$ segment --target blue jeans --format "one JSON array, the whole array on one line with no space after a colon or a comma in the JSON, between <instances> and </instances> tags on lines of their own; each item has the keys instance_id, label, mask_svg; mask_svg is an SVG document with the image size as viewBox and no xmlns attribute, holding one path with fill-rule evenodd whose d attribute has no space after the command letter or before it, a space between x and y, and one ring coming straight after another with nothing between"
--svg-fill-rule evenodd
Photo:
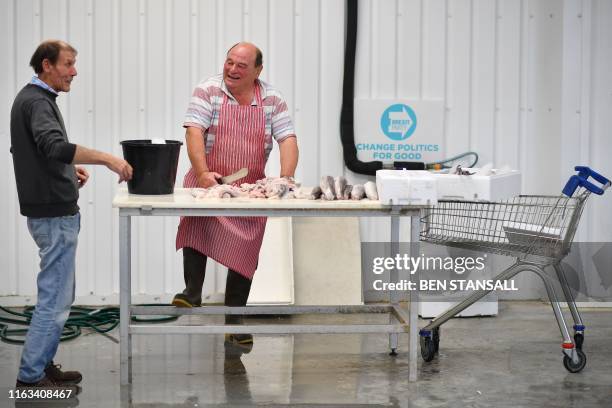
<instances>
[{"instance_id":1,"label":"blue jeans","mask_svg":"<svg viewBox=\"0 0 612 408\"><path fill-rule=\"evenodd\" d=\"M18 380L30 383L39 382L45 375L44 370L56 354L62 332L75 296L75 261L77 244L80 227L80 213L73 216L42 218L28 218L27 223L29 231L39 249L40 263L40 270L37 280L38 295L37 302L25 340L21 358Z\"/></svg>"}]
</instances>

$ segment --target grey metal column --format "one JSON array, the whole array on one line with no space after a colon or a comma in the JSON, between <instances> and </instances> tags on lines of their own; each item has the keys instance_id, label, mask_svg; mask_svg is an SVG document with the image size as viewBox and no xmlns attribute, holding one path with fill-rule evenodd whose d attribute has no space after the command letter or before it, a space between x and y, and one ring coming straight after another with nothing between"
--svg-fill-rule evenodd
<instances>
[{"instance_id":1,"label":"grey metal column","mask_svg":"<svg viewBox=\"0 0 612 408\"><path fill-rule=\"evenodd\" d=\"M132 383L131 351L131 334L129 333L131 298L131 216L122 215L120 209L119 226L120 275L120 385L126 385Z\"/></svg>"},{"instance_id":2,"label":"grey metal column","mask_svg":"<svg viewBox=\"0 0 612 408\"><path fill-rule=\"evenodd\" d=\"M400 226L399 208L394 206L391 212L391 227L390 248L391 252L390 256L395 257L399 252ZM389 333L389 345L392 355L394 355L398 347L399 339L399 333ZM389 300L391 305L395 306L399 305L399 294L397 290L390 290ZM396 283L399 281L398 276L398 269L395 267L390 270L389 281L391 283Z\"/></svg>"},{"instance_id":3,"label":"grey metal column","mask_svg":"<svg viewBox=\"0 0 612 408\"><path fill-rule=\"evenodd\" d=\"M410 305L409 318L409 382L413 382L417 381L417 350L419 346L418 329L418 317L419 297L418 288L420 271L417 270L414 274L410 275L410 281L415 282L416 286L414 289L409 291L409 301ZM411 219L410 246L410 258L419 256L418 252L420 248L419 239L420 241L420 214L413 215L409 218Z\"/></svg>"}]
</instances>

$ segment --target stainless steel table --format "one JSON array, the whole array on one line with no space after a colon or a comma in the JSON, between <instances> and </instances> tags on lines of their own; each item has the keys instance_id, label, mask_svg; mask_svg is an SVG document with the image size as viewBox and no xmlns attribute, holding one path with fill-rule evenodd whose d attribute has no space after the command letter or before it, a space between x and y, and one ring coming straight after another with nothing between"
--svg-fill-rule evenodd
<instances>
[{"instance_id":1,"label":"stainless steel table","mask_svg":"<svg viewBox=\"0 0 612 408\"><path fill-rule=\"evenodd\" d=\"M257 216L282 217L390 217L392 252L398 248L400 232L399 221L401 216L411 217L411 242L419 241L419 222L420 206L384 206L377 201L363 200L359 201L283 200L239 198L227 199L194 199L188 189L176 189L173 195L153 196L131 195L124 189L117 192L112 206L119 209L120 283L120 384L124 385L132 383L132 334L179 334L268 333L388 333L390 350L397 350L399 333L409 332L409 381L417 381L418 317L418 291L409 291L409 313L400 307L398 291L390 291L390 303L349 306L252 306L241 307L207 306L195 308L177 308L170 306L131 306L131 216ZM393 317L391 324L303 325L294 324L236 325L209 325L199 326L131 324L131 315L244 314L302 314L307 313L387 313ZM398 271L393 269L390 274L390 282L398 282ZM416 279L416 275L412 275L411 279Z\"/></svg>"}]
</instances>

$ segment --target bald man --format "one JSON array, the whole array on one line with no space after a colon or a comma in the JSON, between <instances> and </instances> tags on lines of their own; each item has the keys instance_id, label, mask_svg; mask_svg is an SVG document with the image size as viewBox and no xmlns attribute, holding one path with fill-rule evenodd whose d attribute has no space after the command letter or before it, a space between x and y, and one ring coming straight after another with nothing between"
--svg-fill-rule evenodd
<instances>
[{"instance_id":1,"label":"bald man","mask_svg":"<svg viewBox=\"0 0 612 408\"><path fill-rule=\"evenodd\" d=\"M235 183L253 183L265 177L264 169L274 141L278 144L280 152L281 177L293 177L298 161L297 139L287 105L281 94L272 86L258 79L263 67L262 52L252 43L241 42L228 49L222 73L200 83L194 90L183 125L186 129L186 141L191 167L184 179L184 187L197 187L206 188L216 185L220 177L231 174L245 167L249 170L248 176ZM228 267L225 296L225 306L246 306L253 276L258 266L258 259L266 223L266 217L184 217L179 225L176 242L177 250L183 248L185 290L174 297L173 304L178 307L200 306L207 258L211 258ZM243 346L249 350L252 345L252 336L248 334L236 335L226 335L226 342ZM226 316L226 323L240 323L240 316Z\"/></svg>"}]
</instances>

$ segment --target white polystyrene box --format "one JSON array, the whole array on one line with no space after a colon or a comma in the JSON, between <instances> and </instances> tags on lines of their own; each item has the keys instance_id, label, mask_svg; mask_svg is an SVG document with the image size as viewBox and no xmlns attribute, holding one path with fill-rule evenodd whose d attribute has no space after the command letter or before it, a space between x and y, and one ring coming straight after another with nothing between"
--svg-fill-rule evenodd
<instances>
[{"instance_id":1,"label":"white polystyrene box","mask_svg":"<svg viewBox=\"0 0 612 408\"><path fill-rule=\"evenodd\" d=\"M474 175L463 175L432 173L437 183L438 199L443 200L495 201L504 200L520 195L521 191L521 173L517 170L511 170L498 174L493 174L488 176ZM473 172L478 171L477 167L464 169ZM493 169L492 172L494 173L498 170Z\"/></svg>"},{"instance_id":2,"label":"white polystyrene box","mask_svg":"<svg viewBox=\"0 0 612 408\"><path fill-rule=\"evenodd\" d=\"M437 196L436 181L430 172L425 171L407 170L378 170L376 173L376 183L379 199L382 204L409 205L433 205L437 204Z\"/></svg>"}]
</instances>

